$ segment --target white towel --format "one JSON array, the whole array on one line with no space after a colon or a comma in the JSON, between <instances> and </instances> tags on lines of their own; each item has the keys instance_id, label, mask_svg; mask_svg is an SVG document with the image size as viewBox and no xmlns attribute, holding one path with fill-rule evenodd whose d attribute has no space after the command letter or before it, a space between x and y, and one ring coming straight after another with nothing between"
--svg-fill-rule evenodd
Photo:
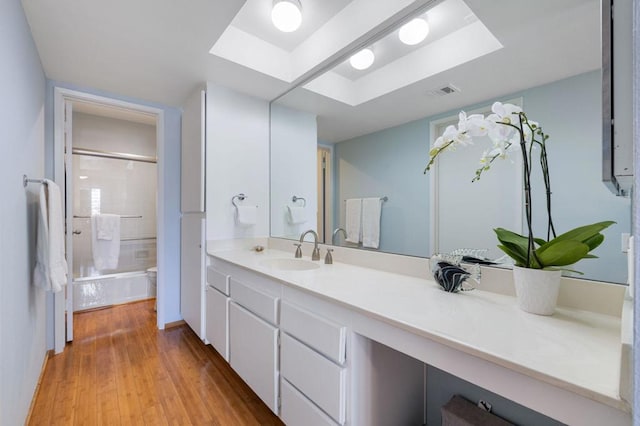
<instances>
[{"instance_id":1,"label":"white towel","mask_svg":"<svg viewBox=\"0 0 640 426\"><path fill-rule=\"evenodd\" d=\"M306 211L305 207L299 206L286 206L287 210L287 218L289 223L293 225L305 223L307 221L306 216Z\"/></svg>"},{"instance_id":2,"label":"white towel","mask_svg":"<svg viewBox=\"0 0 640 426\"><path fill-rule=\"evenodd\" d=\"M362 199L356 198L358 199L347 199L346 202L346 241L352 243L358 244L361 240L362 236L361 228L362 206Z\"/></svg>"},{"instance_id":3,"label":"white towel","mask_svg":"<svg viewBox=\"0 0 640 426\"><path fill-rule=\"evenodd\" d=\"M116 215L116 219L113 219L115 223L111 233L111 240L100 239L98 229L99 215L95 214L91 216L92 238L92 250L94 266L97 270L112 269L117 269L120 250L120 217Z\"/></svg>"},{"instance_id":4,"label":"white towel","mask_svg":"<svg viewBox=\"0 0 640 426\"><path fill-rule=\"evenodd\" d=\"M96 216L96 225L97 239L102 240L113 240L114 236L120 234L120 216L112 214L100 214Z\"/></svg>"},{"instance_id":5,"label":"white towel","mask_svg":"<svg viewBox=\"0 0 640 426\"><path fill-rule=\"evenodd\" d=\"M257 205L242 205L236 207L236 221L238 225L243 226L251 226L256 224L257 220Z\"/></svg>"},{"instance_id":6,"label":"white towel","mask_svg":"<svg viewBox=\"0 0 640 426\"><path fill-rule=\"evenodd\" d=\"M64 226L60 189L54 182L46 179L40 188L39 201L40 206L39 225L37 233L37 245L36 266L34 272L34 284L41 288L55 292L59 292L67 282L67 275L68 271L65 256Z\"/></svg>"},{"instance_id":7,"label":"white towel","mask_svg":"<svg viewBox=\"0 0 640 426\"><path fill-rule=\"evenodd\" d=\"M379 196L374 198L365 198L362 202L362 242L364 247L377 249L379 247L381 210L382 201Z\"/></svg>"}]
</instances>

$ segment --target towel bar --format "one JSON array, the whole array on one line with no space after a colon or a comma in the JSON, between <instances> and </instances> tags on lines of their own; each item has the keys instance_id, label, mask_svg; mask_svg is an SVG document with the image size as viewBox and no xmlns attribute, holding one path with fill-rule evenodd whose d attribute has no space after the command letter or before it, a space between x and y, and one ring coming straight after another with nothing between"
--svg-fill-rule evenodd
<instances>
[{"instance_id":1,"label":"towel bar","mask_svg":"<svg viewBox=\"0 0 640 426\"><path fill-rule=\"evenodd\" d=\"M46 184L46 180L44 179L34 179L28 178L28 177L25 173L23 176L23 186L26 188L29 182L30 183L35 183Z\"/></svg>"},{"instance_id":2,"label":"towel bar","mask_svg":"<svg viewBox=\"0 0 640 426\"><path fill-rule=\"evenodd\" d=\"M381 201L386 202L388 201L388 197L386 196L382 196L384 197L380 197L380 199ZM346 202L346 198L345 200L342 201L345 202Z\"/></svg>"},{"instance_id":3,"label":"towel bar","mask_svg":"<svg viewBox=\"0 0 640 426\"><path fill-rule=\"evenodd\" d=\"M120 217L125 219L134 218L141 218L144 216L138 215L120 215ZM92 216L78 215L74 215L73 218L81 218L90 219L91 217Z\"/></svg>"}]
</instances>

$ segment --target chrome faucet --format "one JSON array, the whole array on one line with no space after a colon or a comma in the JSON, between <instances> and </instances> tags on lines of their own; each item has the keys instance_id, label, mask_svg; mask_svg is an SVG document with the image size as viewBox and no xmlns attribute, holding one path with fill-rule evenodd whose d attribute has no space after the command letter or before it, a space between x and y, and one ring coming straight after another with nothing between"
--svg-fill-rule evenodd
<instances>
[{"instance_id":1,"label":"chrome faucet","mask_svg":"<svg viewBox=\"0 0 640 426\"><path fill-rule=\"evenodd\" d=\"M300 237L300 244L302 244L306 235L311 232L314 238L314 248L311 259L314 260L320 260L320 251L318 245L318 236L316 232L314 230L310 229L302 233Z\"/></svg>"},{"instance_id":2,"label":"chrome faucet","mask_svg":"<svg viewBox=\"0 0 640 426\"><path fill-rule=\"evenodd\" d=\"M346 229L338 227L340 228L336 228L333 232L332 239L332 245L336 245L335 242L336 238L340 231L343 233L345 240L347 237Z\"/></svg>"}]
</instances>

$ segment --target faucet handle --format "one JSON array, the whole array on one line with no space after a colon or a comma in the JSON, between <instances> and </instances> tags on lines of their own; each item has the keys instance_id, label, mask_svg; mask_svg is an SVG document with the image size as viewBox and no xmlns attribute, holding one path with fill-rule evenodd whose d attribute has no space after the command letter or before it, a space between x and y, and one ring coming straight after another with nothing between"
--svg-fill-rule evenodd
<instances>
[{"instance_id":1,"label":"faucet handle","mask_svg":"<svg viewBox=\"0 0 640 426\"><path fill-rule=\"evenodd\" d=\"M326 264L332 264L333 262L332 256L331 252L333 252L333 249L328 248L327 251L324 262Z\"/></svg>"},{"instance_id":2,"label":"faucet handle","mask_svg":"<svg viewBox=\"0 0 640 426\"><path fill-rule=\"evenodd\" d=\"M302 256L301 244L297 243L292 244L295 246L297 246L295 253L295 258L301 258Z\"/></svg>"}]
</instances>

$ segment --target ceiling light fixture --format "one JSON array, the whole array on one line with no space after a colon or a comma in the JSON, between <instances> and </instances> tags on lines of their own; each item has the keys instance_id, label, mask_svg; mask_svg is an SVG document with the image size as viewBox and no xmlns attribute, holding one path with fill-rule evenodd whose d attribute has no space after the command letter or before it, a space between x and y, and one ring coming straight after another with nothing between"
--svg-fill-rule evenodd
<instances>
[{"instance_id":1,"label":"ceiling light fixture","mask_svg":"<svg viewBox=\"0 0 640 426\"><path fill-rule=\"evenodd\" d=\"M373 63L375 59L375 55L371 49L366 48L351 56L349 61L352 67L358 70L364 70L370 67Z\"/></svg>"},{"instance_id":2,"label":"ceiling light fixture","mask_svg":"<svg viewBox=\"0 0 640 426\"><path fill-rule=\"evenodd\" d=\"M274 0L271 14L272 22L276 28L283 32L292 32L296 30L300 27L302 20L301 4L299 0Z\"/></svg>"},{"instance_id":3,"label":"ceiling light fixture","mask_svg":"<svg viewBox=\"0 0 640 426\"><path fill-rule=\"evenodd\" d=\"M429 32L429 26L426 20L422 18L416 18L401 27L399 31L399 38L402 43L409 45L415 45L423 41L427 36Z\"/></svg>"}]
</instances>

